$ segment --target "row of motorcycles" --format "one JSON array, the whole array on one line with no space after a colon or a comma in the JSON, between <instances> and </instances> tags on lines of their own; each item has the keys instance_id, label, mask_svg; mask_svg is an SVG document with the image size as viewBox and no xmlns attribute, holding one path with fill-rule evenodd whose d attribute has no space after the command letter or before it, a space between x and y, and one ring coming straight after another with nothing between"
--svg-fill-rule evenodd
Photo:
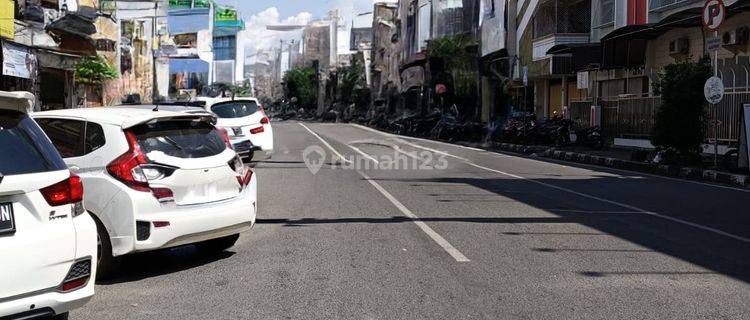
<instances>
[{"instance_id":1,"label":"row of motorcycles","mask_svg":"<svg viewBox=\"0 0 750 320\"><path fill-rule=\"evenodd\" d=\"M401 135L428 137L433 139L451 142L460 141L480 141L485 137L486 127L479 122L465 121L461 121L457 107L453 105L448 112L443 112L436 108L424 115L417 113L410 113L391 120L384 118L375 118L370 124Z\"/></svg>"},{"instance_id":2,"label":"row of motorcycles","mask_svg":"<svg viewBox=\"0 0 750 320\"><path fill-rule=\"evenodd\" d=\"M538 121L533 113L515 112L508 119L500 128L494 127L494 130L490 130L492 140L520 144L531 144L560 146L573 145L580 145L587 146L594 149L600 149L604 147L605 143L600 126L582 127L578 126L574 121L559 116L555 116L543 121Z\"/></svg>"}]
</instances>

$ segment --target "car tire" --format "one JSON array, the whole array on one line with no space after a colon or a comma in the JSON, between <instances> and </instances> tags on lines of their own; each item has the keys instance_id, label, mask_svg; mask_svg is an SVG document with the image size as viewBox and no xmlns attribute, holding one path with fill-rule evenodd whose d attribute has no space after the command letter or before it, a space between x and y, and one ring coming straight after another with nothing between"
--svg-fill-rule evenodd
<instances>
[{"instance_id":1,"label":"car tire","mask_svg":"<svg viewBox=\"0 0 750 320\"><path fill-rule=\"evenodd\" d=\"M233 235L227 236L215 239L205 241L198 244L198 248L202 251L209 252L221 252L234 246L236 242L240 236L238 233Z\"/></svg>"},{"instance_id":2,"label":"car tire","mask_svg":"<svg viewBox=\"0 0 750 320\"><path fill-rule=\"evenodd\" d=\"M66 312L66 313L55 315L53 318L52 316L52 320L68 320L69 318L69 313Z\"/></svg>"},{"instance_id":3,"label":"car tire","mask_svg":"<svg viewBox=\"0 0 750 320\"><path fill-rule=\"evenodd\" d=\"M94 220L97 226L97 271L96 280L103 280L111 277L116 266L116 258L112 254L112 248L110 238L104 226L96 217Z\"/></svg>"}]
</instances>

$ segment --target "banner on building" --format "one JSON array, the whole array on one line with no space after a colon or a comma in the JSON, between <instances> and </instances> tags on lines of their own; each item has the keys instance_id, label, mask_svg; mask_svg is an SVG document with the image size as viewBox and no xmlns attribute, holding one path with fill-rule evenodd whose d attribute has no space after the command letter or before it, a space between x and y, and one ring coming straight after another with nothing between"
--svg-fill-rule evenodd
<instances>
[{"instance_id":1,"label":"banner on building","mask_svg":"<svg viewBox=\"0 0 750 320\"><path fill-rule=\"evenodd\" d=\"M37 57L26 47L3 41L2 46L3 63L2 70L2 75L31 79L35 73L37 65Z\"/></svg>"},{"instance_id":2,"label":"banner on building","mask_svg":"<svg viewBox=\"0 0 750 320\"><path fill-rule=\"evenodd\" d=\"M14 27L15 25L14 14L14 4L13 0L0 0L0 37L9 39L13 40L15 35L15 31Z\"/></svg>"}]
</instances>

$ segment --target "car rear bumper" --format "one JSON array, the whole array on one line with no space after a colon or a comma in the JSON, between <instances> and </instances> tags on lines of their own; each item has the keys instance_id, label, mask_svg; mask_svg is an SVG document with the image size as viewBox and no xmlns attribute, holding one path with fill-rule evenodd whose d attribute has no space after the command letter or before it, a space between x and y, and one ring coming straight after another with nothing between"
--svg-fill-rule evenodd
<instances>
[{"instance_id":1,"label":"car rear bumper","mask_svg":"<svg viewBox=\"0 0 750 320\"><path fill-rule=\"evenodd\" d=\"M141 241L135 241L133 251L139 252L190 244L240 233L248 230L254 225L256 217L257 195L257 180L254 175L251 182L238 197L228 200L209 204L181 207L156 213L136 214L135 219L142 224L148 223L148 238ZM168 222L168 226L156 227L154 222Z\"/></svg>"},{"instance_id":2,"label":"car rear bumper","mask_svg":"<svg viewBox=\"0 0 750 320\"><path fill-rule=\"evenodd\" d=\"M20 296L11 300L5 301L0 298L0 319L7 315L11 319L22 317L31 317L35 315L43 316L49 314L50 309L54 315L64 313L84 306L94 295L94 280L89 280L85 287L68 293L62 293L53 288Z\"/></svg>"}]
</instances>

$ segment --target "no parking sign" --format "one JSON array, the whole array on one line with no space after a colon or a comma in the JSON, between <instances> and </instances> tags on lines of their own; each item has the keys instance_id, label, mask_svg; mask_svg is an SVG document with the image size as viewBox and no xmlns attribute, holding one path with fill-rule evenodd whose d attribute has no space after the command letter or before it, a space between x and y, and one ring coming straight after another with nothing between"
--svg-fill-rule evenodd
<instances>
[{"instance_id":1,"label":"no parking sign","mask_svg":"<svg viewBox=\"0 0 750 320\"><path fill-rule=\"evenodd\" d=\"M722 0L708 0L705 4L702 13L702 20L703 24L708 30L713 31L717 31L720 27L724 20L726 16L726 9L724 4Z\"/></svg>"}]
</instances>

